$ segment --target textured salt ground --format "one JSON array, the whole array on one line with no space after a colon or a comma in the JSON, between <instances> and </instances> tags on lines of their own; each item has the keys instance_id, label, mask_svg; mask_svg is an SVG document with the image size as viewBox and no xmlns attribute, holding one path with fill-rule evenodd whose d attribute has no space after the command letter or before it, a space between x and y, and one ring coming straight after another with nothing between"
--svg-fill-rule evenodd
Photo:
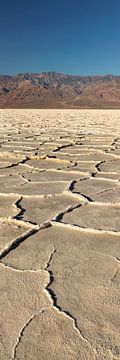
<instances>
[{"instance_id":1,"label":"textured salt ground","mask_svg":"<svg viewBox=\"0 0 120 360\"><path fill-rule=\"evenodd\" d=\"M102 172L98 172L100 173L96 173L95 176L97 178L103 178L107 179L120 180L120 173L114 172L115 173L107 172L109 173Z\"/></svg>"},{"instance_id":2,"label":"textured salt ground","mask_svg":"<svg viewBox=\"0 0 120 360\"><path fill-rule=\"evenodd\" d=\"M73 176L75 180L76 179L84 179L84 175L82 173L76 174L71 168L71 172L69 174L66 170L65 172L63 171L52 170L52 171L47 170L39 172L35 172L30 174L25 175L25 179L29 180L27 181L38 182L44 182L48 181L50 184L50 181L66 181L68 182L73 180Z\"/></svg>"},{"instance_id":3,"label":"textured salt ground","mask_svg":"<svg viewBox=\"0 0 120 360\"><path fill-rule=\"evenodd\" d=\"M88 179L83 179L83 181L75 181L73 189L73 193L76 193L81 194L90 200L94 202L94 201L106 203L106 202L115 203L119 202L120 196L120 183L116 180L117 181L110 179L109 180L94 178L86 178Z\"/></svg>"},{"instance_id":4,"label":"textured salt ground","mask_svg":"<svg viewBox=\"0 0 120 360\"><path fill-rule=\"evenodd\" d=\"M3 178L0 177L1 192L3 192L6 194L12 193L12 194L31 195L31 192L33 196L36 195L52 195L59 194L63 192L67 186L67 181L57 182L49 183L49 181L45 182L27 182L23 176L22 180L19 176L14 176L14 178L9 177L6 181L4 185L3 184L4 180L4 176Z\"/></svg>"},{"instance_id":5,"label":"textured salt ground","mask_svg":"<svg viewBox=\"0 0 120 360\"><path fill-rule=\"evenodd\" d=\"M88 153L84 151L80 153L79 149L78 152L76 154L72 153L72 150L70 154L66 152L66 153L61 154L60 152L56 154L58 158L64 159L68 160L69 159L72 161L91 161L92 158L92 161L98 162L103 161L109 161L114 160L112 161L116 160L116 156L112 154L101 153L97 152L91 152L89 151Z\"/></svg>"},{"instance_id":6,"label":"textured salt ground","mask_svg":"<svg viewBox=\"0 0 120 360\"><path fill-rule=\"evenodd\" d=\"M114 149L114 154L120 157L120 146L116 149ZM112 151L111 152L112 154Z\"/></svg>"},{"instance_id":7,"label":"textured salt ground","mask_svg":"<svg viewBox=\"0 0 120 360\"><path fill-rule=\"evenodd\" d=\"M104 163L100 165L100 170L104 172L104 171L107 172L115 172L120 173L120 160L116 160L106 163Z\"/></svg>"},{"instance_id":8,"label":"textured salt ground","mask_svg":"<svg viewBox=\"0 0 120 360\"><path fill-rule=\"evenodd\" d=\"M18 200L18 196L14 195L9 195L11 194L5 195L0 194L0 218L3 218L14 217L18 215L20 211L15 204L16 204L17 200Z\"/></svg>"},{"instance_id":9,"label":"textured salt ground","mask_svg":"<svg viewBox=\"0 0 120 360\"><path fill-rule=\"evenodd\" d=\"M22 161L26 158L22 156L21 154L21 156L17 156L17 154L15 158L15 153L13 157L11 152L11 154L7 154L7 156L5 153L5 155L1 153L0 152L1 157L0 155L0 161L1 165L2 163L7 165L8 163L12 164L16 164L20 162L21 161Z\"/></svg>"},{"instance_id":10,"label":"textured salt ground","mask_svg":"<svg viewBox=\"0 0 120 360\"><path fill-rule=\"evenodd\" d=\"M105 202L110 203L114 203L114 204L120 201L120 187L114 187L114 188L110 190L110 189L104 193L99 194L95 196L95 200L98 201L105 203Z\"/></svg>"},{"instance_id":11,"label":"textured salt ground","mask_svg":"<svg viewBox=\"0 0 120 360\"><path fill-rule=\"evenodd\" d=\"M81 208L74 209L74 212L70 212L64 215L63 216L61 221L66 222L64 223L72 224L78 226L80 226L86 228L92 228L94 229L116 231L120 232L120 204L119 206L115 205L109 206L109 215L108 212L108 204L103 206L90 203L90 204L85 205L80 207Z\"/></svg>"},{"instance_id":12,"label":"textured salt ground","mask_svg":"<svg viewBox=\"0 0 120 360\"><path fill-rule=\"evenodd\" d=\"M65 181L61 182L57 182L49 183L49 180L48 182L40 183L42 182L34 183L33 182L23 185L23 189L18 189L18 192L22 194L23 195L30 195L32 192L32 195L46 195L44 196L51 195L62 194L65 189L67 185L67 182Z\"/></svg>"},{"instance_id":13,"label":"textured salt ground","mask_svg":"<svg viewBox=\"0 0 120 360\"><path fill-rule=\"evenodd\" d=\"M94 360L95 358L94 350L92 350L90 346L84 339L80 338L79 333L74 330L72 321L66 316L55 309L51 308L42 312L41 314L33 318L29 326L25 330L21 342L16 351L16 359L21 360L25 359L23 358L25 353L31 360L36 359L41 359L41 353L43 360L49 360L50 358L54 360L58 359L59 360L63 359L68 360L74 360L78 359L83 360ZM26 341L27 338L30 341ZM44 341L46 337L46 342Z\"/></svg>"},{"instance_id":14,"label":"textured salt ground","mask_svg":"<svg viewBox=\"0 0 120 360\"><path fill-rule=\"evenodd\" d=\"M96 162L91 161L91 162L78 161L75 165L74 168L74 172L82 172L88 174L93 173L97 170L95 168ZM72 170L69 168L66 170L69 172Z\"/></svg>"},{"instance_id":15,"label":"textured salt ground","mask_svg":"<svg viewBox=\"0 0 120 360\"><path fill-rule=\"evenodd\" d=\"M1 193L12 193L16 192L17 194L17 190L15 190L19 187L17 186L22 187L25 182L24 178L23 178L18 175L13 175L15 176L0 176L0 189Z\"/></svg>"},{"instance_id":16,"label":"textured salt ground","mask_svg":"<svg viewBox=\"0 0 120 360\"><path fill-rule=\"evenodd\" d=\"M0 169L8 168L8 167L12 165L12 163L7 161L3 162L5 161L0 161Z\"/></svg>"},{"instance_id":17,"label":"textured salt ground","mask_svg":"<svg viewBox=\"0 0 120 360\"><path fill-rule=\"evenodd\" d=\"M48 221L53 219L58 213L63 211L64 213L64 210L75 206L79 204L80 204L80 200L75 197L72 198L71 195L64 195L60 195L44 197L33 197L31 196L27 198L28 197L23 197L21 201L20 202L20 207L25 210L24 211L23 216L23 220L33 222L31 223L41 224Z\"/></svg>"},{"instance_id":18,"label":"textured salt ground","mask_svg":"<svg viewBox=\"0 0 120 360\"><path fill-rule=\"evenodd\" d=\"M0 169L0 176L6 176L8 177L10 175L23 175L27 173L27 174L32 172L34 170L30 168L32 167L27 166L24 164L19 164L15 166L11 166L8 168ZM8 182L9 184L9 181Z\"/></svg>"},{"instance_id":19,"label":"textured salt ground","mask_svg":"<svg viewBox=\"0 0 120 360\"><path fill-rule=\"evenodd\" d=\"M8 247L11 247L11 244L15 242L18 238L20 239L28 232L29 234L30 228L25 225L22 226L21 223L14 221L2 221L1 219L0 224L0 258L2 253L6 248L6 250L10 248Z\"/></svg>"},{"instance_id":20,"label":"textured salt ground","mask_svg":"<svg viewBox=\"0 0 120 360\"><path fill-rule=\"evenodd\" d=\"M14 350L17 342L18 334L20 333L21 329L29 320L33 315L37 315L40 311L50 305L50 301L44 291L44 287L45 287L48 281L48 275L44 272L26 272L16 271L13 269L5 268L0 264L0 289L1 297L0 301L1 315L1 337L0 335L1 343L1 359L7 360L10 359L14 359ZM29 353L28 356L29 359Z\"/></svg>"},{"instance_id":21,"label":"textured salt ground","mask_svg":"<svg viewBox=\"0 0 120 360\"><path fill-rule=\"evenodd\" d=\"M106 262L109 255L112 261L112 257L120 259L120 235L116 234L100 232L90 233L91 232L86 232L82 229L77 230L70 227L66 227L61 224L61 225L54 223L54 225L47 228L41 230L29 237L17 247L14 251L9 253L2 261L9 266L14 267L21 270L30 270L28 269L37 270L44 269L48 258L51 253L56 249L56 252L62 253L62 257L66 256L71 253L72 258L72 250L76 249L76 253L78 250L78 256L82 257L82 253L86 254L88 250L92 255L92 252L101 256L101 254L106 255ZM69 265L71 261L69 257L68 258ZM57 256L55 252L53 259Z\"/></svg>"},{"instance_id":22,"label":"textured salt ground","mask_svg":"<svg viewBox=\"0 0 120 360\"><path fill-rule=\"evenodd\" d=\"M110 359L109 354L109 347L112 352L117 354L119 350L119 264L116 258L120 252L120 245L119 247L120 236L107 234L94 234L84 233L82 230L78 231L55 226L40 231L29 238L23 243L12 253L3 260L7 266L18 268L21 270L26 270L30 269L35 270L44 269L50 253L54 253L49 265L48 270L52 272L52 276L54 280L49 287L57 295L56 302L58 307L71 314L73 318L77 319L77 328L82 332L83 336L91 345L93 349L99 344L98 348L99 350L97 359L102 358ZM44 352L49 360L49 353L48 349L51 343L51 338L47 337L47 347L43 351L42 344L38 341L33 322L34 341L31 346L31 352L33 357L34 349L34 344L36 344L39 357L40 351ZM28 335L26 330L25 336L28 336L28 341L23 338L18 354L25 354L29 357L29 345L31 341L29 337L29 328ZM37 319L38 322L35 326L39 327L40 334L44 334L43 329L48 332L48 326L41 325L40 319ZM56 348L55 355L59 357L59 352L57 335L53 330L53 336L55 336ZM88 350L88 355L81 349L82 353L79 353L79 360L85 356L90 356ZM77 357L77 351L80 351L81 345L79 342L75 353ZM65 358L68 360L69 350ZM52 328L54 330L54 321ZM63 336L61 332L60 338ZM60 330L63 331L63 326Z\"/></svg>"},{"instance_id":23,"label":"textured salt ground","mask_svg":"<svg viewBox=\"0 0 120 360\"><path fill-rule=\"evenodd\" d=\"M119 125L120 111L111 111L39 110L0 110L0 117L0 151L0 184L1 188L0 207L1 258L0 262L1 322L1 360L43 359L98 360L120 360L119 315L120 249L120 238L119 211L120 207L119 176L120 155L119 151L120 141L120 129Z\"/></svg>"},{"instance_id":24,"label":"textured salt ground","mask_svg":"<svg viewBox=\"0 0 120 360\"><path fill-rule=\"evenodd\" d=\"M54 159L42 160L37 159L35 160L28 160L27 163L29 166L32 166L39 169L59 169L57 170L66 168L73 165L69 162L71 161L63 160L58 160Z\"/></svg>"}]
</instances>

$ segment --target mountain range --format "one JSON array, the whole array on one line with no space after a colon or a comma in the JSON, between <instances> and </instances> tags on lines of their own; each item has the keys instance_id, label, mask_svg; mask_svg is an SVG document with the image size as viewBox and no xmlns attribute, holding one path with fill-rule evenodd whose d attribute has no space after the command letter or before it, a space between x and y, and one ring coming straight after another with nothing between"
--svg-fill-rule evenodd
<instances>
[{"instance_id":1,"label":"mountain range","mask_svg":"<svg viewBox=\"0 0 120 360\"><path fill-rule=\"evenodd\" d=\"M32 74L34 73L17 74L12 76L6 75L0 75L0 108L120 108L120 76L111 75L99 76L101 75L91 76L84 76L70 75L53 72L45 72L41 73Z\"/></svg>"}]
</instances>

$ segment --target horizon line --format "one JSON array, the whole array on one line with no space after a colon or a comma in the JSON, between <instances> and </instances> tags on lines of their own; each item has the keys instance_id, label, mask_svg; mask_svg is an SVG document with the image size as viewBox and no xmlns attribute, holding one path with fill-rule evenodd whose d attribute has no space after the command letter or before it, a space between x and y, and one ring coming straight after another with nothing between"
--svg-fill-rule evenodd
<instances>
[{"instance_id":1,"label":"horizon line","mask_svg":"<svg viewBox=\"0 0 120 360\"><path fill-rule=\"evenodd\" d=\"M20 75L24 75L29 74L27 75L47 74L52 74L50 73L61 75L69 76L80 77L78 76L83 77L95 77L104 76L102 77L111 76L116 76L114 77L120 76L120 74L112 73L91 73L93 74L88 73L84 74L84 75L79 73L79 74L70 73L55 71L51 70L53 71L46 71L34 72L28 71L24 72L8 73L10 74L6 73L7 74L3 73L0 73L0 76L7 76L11 77Z\"/></svg>"}]
</instances>

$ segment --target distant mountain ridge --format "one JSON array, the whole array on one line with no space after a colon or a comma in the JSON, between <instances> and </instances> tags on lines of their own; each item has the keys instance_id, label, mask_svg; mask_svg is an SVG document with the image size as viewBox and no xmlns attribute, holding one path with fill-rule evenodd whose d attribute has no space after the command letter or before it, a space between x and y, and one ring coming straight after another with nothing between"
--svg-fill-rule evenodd
<instances>
[{"instance_id":1,"label":"distant mountain ridge","mask_svg":"<svg viewBox=\"0 0 120 360\"><path fill-rule=\"evenodd\" d=\"M43 72L45 73L40 73L32 74L34 73L17 74L12 76L6 75L0 75L0 108L120 108L120 76L111 75L99 76L101 75L91 76L85 76L69 75L60 73L52 72Z\"/></svg>"}]
</instances>

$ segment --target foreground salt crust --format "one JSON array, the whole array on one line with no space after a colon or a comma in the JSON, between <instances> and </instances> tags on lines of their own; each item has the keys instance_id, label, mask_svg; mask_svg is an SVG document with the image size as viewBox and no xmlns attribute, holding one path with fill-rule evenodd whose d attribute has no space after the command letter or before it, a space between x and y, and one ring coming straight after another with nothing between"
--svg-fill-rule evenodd
<instances>
[{"instance_id":1,"label":"foreground salt crust","mask_svg":"<svg viewBox=\"0 0 120 360\"><path fill-rule=\"evenodd\" d=\"M1 298L0 302L1 322L1 360L37 360L42 359L88 360L120 360L119 318L120 312L119 296L120 272L120 226L119 222L120 214L120 111L107 110L0 110L0 233L0 286Z\"/></svg>"}]
</instances>

